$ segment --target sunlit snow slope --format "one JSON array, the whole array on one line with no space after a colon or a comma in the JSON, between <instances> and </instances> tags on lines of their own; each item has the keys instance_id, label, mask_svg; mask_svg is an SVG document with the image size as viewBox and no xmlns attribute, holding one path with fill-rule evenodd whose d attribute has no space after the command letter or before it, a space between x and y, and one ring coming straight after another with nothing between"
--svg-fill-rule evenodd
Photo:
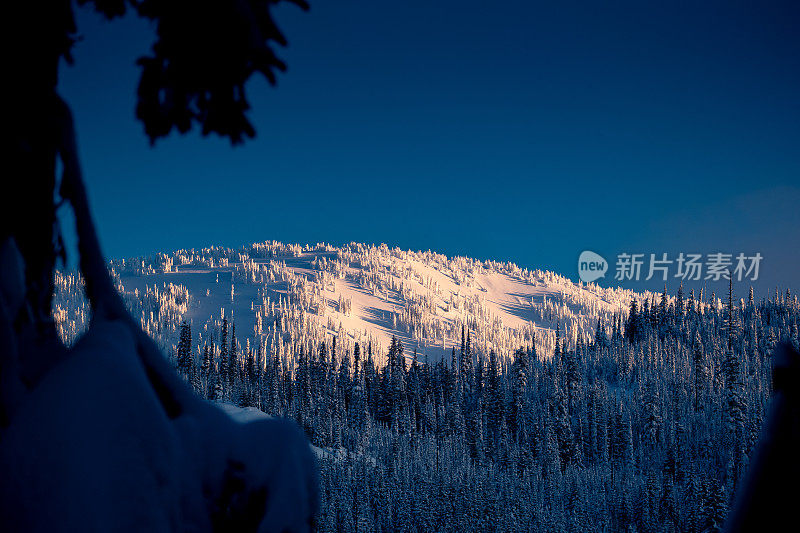
<instances>
[{"instance_id":1,"label":"sunlit snow slope","mask_svg":"<svg viewBox=\"0 0 800 533\"><path fill-rule=\"evenodd\" d=\"M446 256L430 252L413 252L355 243L339 247L321 244L308 246L266 242L235 249L215 247L198 250L182 250L153 257L111 261L111 266L134 314L140 316L144 327L170 352L177 343L177 329L183 320L190 321L197 354L213 335L218 340L222 317L235 324L236 338L243 347L290 355L300 343L309 346L336 335L339 346L348 350L358 341L365 350L370 344L377 359L384 353L393 335L402 340L406 356L436 361L461 343L462 325L470 335L474 352L486 354L493 349L504 356L535 341L540 354L552 352L557 324L569 344L593 336L598 322L610 328L614 317L625 313L632 297L651 299L653 295L575 283L551 272L523 269L514 264ZM56 316L68 341L81 332L87 311L78 290L81 283L70 275L57 276Z\"/></svg>"}]
</instances>

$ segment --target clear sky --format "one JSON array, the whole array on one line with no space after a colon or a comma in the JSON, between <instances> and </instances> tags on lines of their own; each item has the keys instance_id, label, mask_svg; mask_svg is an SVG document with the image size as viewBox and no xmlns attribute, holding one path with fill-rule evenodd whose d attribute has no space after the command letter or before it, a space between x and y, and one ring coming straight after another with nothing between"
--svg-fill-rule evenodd
<instances>
[{"instance_id":1,"label":"clear sky","mask_svg":"<svg viewBox=\"0 0 800 533\"><path fill-rule=\"evenodd\" d=\"M139 71L135 59L147 53L154 34L149 23L131 17L107 23L86 8L79 9L78 24L83 40L74 47L75 66L62 68L60 91L74 109L89 192L106 255L117 257L217 244L234 245L269 239L291 242L371 242L514 262L522 266L548 268L577 279L577 255L588 248L614 263L618 253L761 252L760 293L776 286L800 288L800 39L798 2L554 2L422 1L384 2L315 0L307 14L287 3L275 15L291 45L277 52L290 66L274 88L259 78L248 85L257 138L235 148L221 138L175 134L151 147L133 113ZM660 288L663 281L625 286Z\"/></svg>"}]
</instances>

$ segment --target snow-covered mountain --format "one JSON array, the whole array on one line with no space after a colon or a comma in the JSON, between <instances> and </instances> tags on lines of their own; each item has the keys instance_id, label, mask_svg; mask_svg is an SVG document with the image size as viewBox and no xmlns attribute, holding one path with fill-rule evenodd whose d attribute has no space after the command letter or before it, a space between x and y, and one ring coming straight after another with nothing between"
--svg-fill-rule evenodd
<instances>
[{"instance_id":1,"label":"snow-covered mountain","mask_svg":"<svg viewBox=\"0 0 800 533\"><path fill-rule=\"evenodd\" d=\"M554 524L556 529L652 530L670 522L676 530L717 529L753 455L772 389L772 366L778 342L797 347L798 302L789 292L772 300L708 304L704 296L683 298L582 285L550 272L524 270L515 265L359 244L300 246L269 242L234 249L210 248L109 263L131 312L172 358L177 372L200 397L213 401L235 419L244 422L269 416L290 418L302 428L319 460L320 529L383 529L455 530L538 531ZM62 334L69 343L85 326L88 311L77 276L59 272L54 307ZM415 357L424 362L445 358L446 365L400 364L399 355ZM388 350L392 335L400 338L404 350ZM115 331L114 324L99 324L91 334ZM108 383L98 374L99 391L104 402ZM566 346L554 353L556 330ZM516 348L535 342L538 354ZM124 402L128 411L139 416L137 403ZM462 330L468 333L470 345L461 350ZM620 323L624 330L603 339ZM213 424L199 433L215 435Z\"/></svg>"},{"instance_id":2,"label":"snow-covered mountain","mask_svg":"<svg viewBox=\"0 0 800 533\"><path fill-rule=\"evenodd\" d=\"M356 243L339 246L323 244L300 246L270 241L237 248L212 247L109 262L119 288L142 325L171 354L177 344L180 323L185 320L191 323L196 354L215 336L218 340L223 317L235 326L235 337L242 347L290 356L299 344L316 343L334 334L343 350L358 342L371 348L379 359L395 335L403 342L406 356L436 361L461 343L462 326L469 332L474 353L487 354L491 349L504 356L535 341L539 353L552 353L557 326L569 345L594 336L598 322L610 329L616 317L625 315L632 298L651 300L656 295L575 282L549 271L524 269L512 263L467 258ZM72 341L85 327L88 311L81 290L82 282L75 274L58 273L54 314L66 341Z\"/></svg>"}]
</instances>

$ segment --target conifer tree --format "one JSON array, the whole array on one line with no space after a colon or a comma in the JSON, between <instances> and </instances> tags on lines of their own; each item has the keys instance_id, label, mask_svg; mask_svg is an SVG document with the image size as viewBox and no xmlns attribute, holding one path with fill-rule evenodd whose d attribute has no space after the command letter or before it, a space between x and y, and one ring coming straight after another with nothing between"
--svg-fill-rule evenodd
<instances>
[{"instance_id":1,"label":"conifer tree","mask_svg":"<svg viewBox=\"0 0 800 533\"><path fill-rule=\"evenodd\" d=\"M181 325L179 342L177 350L177 361L178 369L182 376L188 380L193 366L191 326L185 319Z\"/></svg>"},{"instance_id":2,"label":"conifer tree","mask_svg":"<svg viewBox=\"0 0 800 533\"><path fill-rule=\"evenodd\" d=\"M218 370L217 375L217 385L222 389L223 393L217 399L223 399L225 390L222 385L227 385L229 379L228 368L228 323L227 318L223 318L221 327L220 342L219 362L217 366Z\"/></svg>"}]
</instances>

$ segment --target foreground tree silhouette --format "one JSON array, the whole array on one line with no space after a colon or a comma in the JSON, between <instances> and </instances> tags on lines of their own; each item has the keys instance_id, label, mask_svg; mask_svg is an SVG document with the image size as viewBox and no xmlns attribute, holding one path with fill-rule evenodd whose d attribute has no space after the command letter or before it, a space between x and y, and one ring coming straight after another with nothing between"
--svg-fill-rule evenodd
<instances>
[{"instance_id":1,"label":"foreground tree silhouette","mask_svg":"<svg viewBox=\"0 0 800 533\"><path fill-rule=\"evenodd\" d=\"M72 0L56 0L45 5L20 0L8 8L8 21L20 30L7 65L12 146L10 166L18 174L7 185L0 229L0 336L0 456L7 468L0 496L0 522L28 530L76 527L80 520L87 529L190 529L228 528L297 530L307 528L316 502L315 467L303 437L293 425L271 420L237 426L222 412L194 396L153 343L129 315L109 276L90 212L78 157L74 125L69 107L56 92L61 59L69 63L76 34ZM181 134L198 125L204 135L216 133L238 143L256 134L247 117L246 81L256 72L275 84L277 72L286 68L272 50L272 43L287 44L269 13L278 0L75 0L78 5L89 4L110 20L131 10L155 23L157 37L149 54L138 60L142 70L135 113L151 143L177 129ZM61 201L69 201L75 214L81 270L92 309L92 324L86 336L69 351L57 340L51 316L52 280L56 258L65 256L54 214ZM126 424L110 424L102 418L116 416L112 409L131 410L130 402L139 405ZM95 510L105 502L112 506L126 494L137 504L120 510ZM109 449L102 443L132 441L140 444ZM46 456L45 467L32 459ZM305 10L304 0L290 0ZM75 482L82 473L90 482ZM92 406L77 413L76 406Z\"/></svg>"},{"instance_id":2,"label":"foreground tree silhouette","mask_svg":"<svg viewBox=\"0 0 800 533\"><path fill-rule=\"evenodd\" d=\"M249 108L244 84L256 72L274 84L278 73L287 67L274 53L270 43L285 45L286 40L271 18L270 8L280 0L233 0L224 2L209 0L77 0L78 5L89 4L109 19L124 15L128 9L155 22L157 37L150 53L138 60L142 73L137 92L136 114L152 144L175 129L184 134L197 124L204 135L215 132L237 144L256 133L246 115ZM52 197L56 182L56 158L60 157L65 168L60 193L72 203L78 218L88 218L80 210L82 188L71 115L67 105L56 92L60 60L72 63L71 49L76 39L72 0L56 0L46 8L31 2L15 2L8 20L21 24L23 37L10 62L11 115L15 168L24 169L26 179L15 180L14 186L21 188L13 198L25 200L26 217L11 217L6 221L25 258L31 303L42 321L48 316L51 287L50 274L56 257L63 252L59 246L53 246L55 207ZM304 9L309 8L305 0L288 0ZM92 240L79 230L83 248ZM90 284L96 282L90 269L85 274Z\"/></svg>"}]
</instances>

